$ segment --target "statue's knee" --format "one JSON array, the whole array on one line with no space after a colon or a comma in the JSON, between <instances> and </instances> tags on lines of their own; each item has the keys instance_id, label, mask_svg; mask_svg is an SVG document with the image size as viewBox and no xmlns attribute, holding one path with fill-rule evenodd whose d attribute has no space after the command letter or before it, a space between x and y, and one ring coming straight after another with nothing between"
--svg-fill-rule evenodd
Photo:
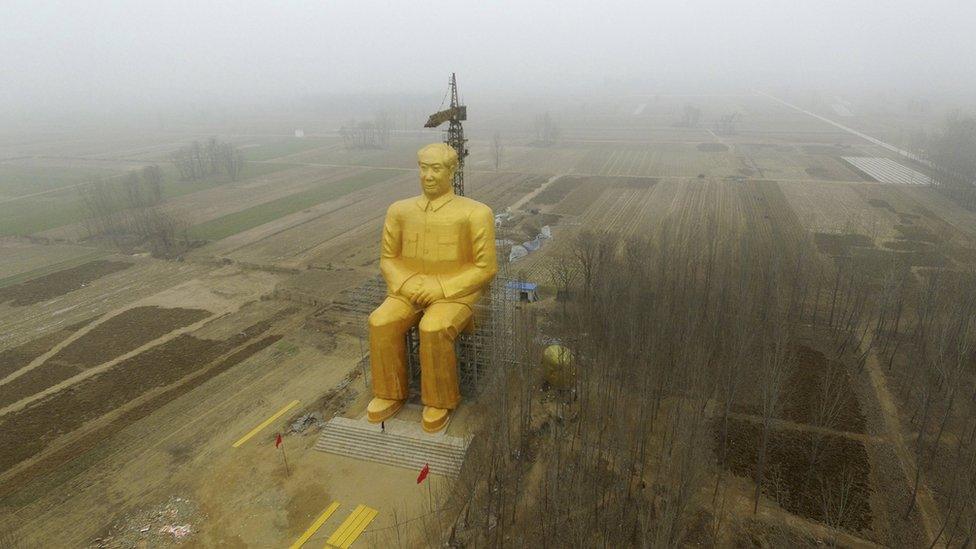
<instances>
[{"instance_id":1,"label":"statue's knee","mask_svg":"<svg viewBox=\"0 0 976 549\"><path fill-rule=\"evenodd\" d=\"M368 324L370 328L385 328L397 322L395 316L386 311L381 308L377 308L368 316Z\"/></svg>"},{"instance_id":2,"label":"statue's knee","mask_svg":"<svg viewBox=\"0 0 976 549\"><path fill-rule=\"evenodd\" d=\"M437 316L425 315L420 322L419 329L422 334L428 334L435 335L447 332L452 329L450 322L446 319Z\"/></svg>"}]
</instances>

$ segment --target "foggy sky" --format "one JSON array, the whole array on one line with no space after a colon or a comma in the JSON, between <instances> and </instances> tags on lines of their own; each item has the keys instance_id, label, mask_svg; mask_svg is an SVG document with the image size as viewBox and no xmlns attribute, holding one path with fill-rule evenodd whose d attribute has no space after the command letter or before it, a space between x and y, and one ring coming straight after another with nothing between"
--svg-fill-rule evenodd
<instances>
[{"instance_id":1,"label":"foggy sky","mask_svg":"<svg viewBox=\"0 0 976 549\"><path fill-rule=\"evenodd\" d=\"M974 90L976 78L976 1L734 1L716 0L652 2L594 1L511 1L493 2L335 1L303 2L97 1L53 2L0 0L0 110L10 113L44 109L163 104L174 101L248 100L327 93L429 93L443 89L448 73L457 70L466 89L490 93L550 93L556 91L595 91L622 83L635 93L675 84L757 87L787 85L893 89L910 92Z\"/></svg>"}]
</instances>

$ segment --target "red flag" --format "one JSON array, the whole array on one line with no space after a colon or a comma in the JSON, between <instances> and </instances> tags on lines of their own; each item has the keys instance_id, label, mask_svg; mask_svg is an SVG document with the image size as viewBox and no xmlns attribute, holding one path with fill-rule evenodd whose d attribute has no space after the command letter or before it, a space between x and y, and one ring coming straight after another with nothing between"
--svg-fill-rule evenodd
<instances>
[{"instance_id":1,"label":"red flag","mask_svg":"<svg viewBox=\"0 0 976 549\"><path fill-rule=\"evenodd\" d=\"M417 480L417 484L419 484L423 482L427 477L429 473L429 464L425 464L425 465L421 470L418 476Z\"/></svg>"},{"instance_id":2,"label":"red flag","mask_svg":"<svg viewBox=\"0 0 976 549\"><path fill-rule=\"evenodd\" d=\"M275 443L275 447L278 448L282 443L282 437L279 432L276 437Z\"/></svg>"}]
</instances>

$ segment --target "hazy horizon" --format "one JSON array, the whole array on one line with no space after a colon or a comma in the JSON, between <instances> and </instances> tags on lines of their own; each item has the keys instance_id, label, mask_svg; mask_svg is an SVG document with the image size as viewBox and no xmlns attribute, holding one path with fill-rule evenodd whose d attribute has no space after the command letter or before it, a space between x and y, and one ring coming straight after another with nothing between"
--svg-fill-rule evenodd
<instances>
[{"instance_id":1,"label":"hazy horizon","mask_svg":"<svg viewBox=\"0 0 976 549\"><path fill-rule=\"evenodd\" d=\"M638 2L511 2L459 6L456 2L392 3L338 2L311 6L297 2L274 4L224 2L202 5L185 2L100 2L69 4L15 1L6 3L7 25L0 37L0 113L23 117L42 112L136 110L195 103L255 104L334 94L436 94L445 88L447 75L454 70L462 76L463 92L470 94L653 93L663 90L742 90L783 87L927 94L962 97L976 90L976 73L971 65L976 42L969 27L976 18L975 3L939 1L922 6L914 2L720 2L716 0L656 5Z\"/></svg>"}]
</instances>

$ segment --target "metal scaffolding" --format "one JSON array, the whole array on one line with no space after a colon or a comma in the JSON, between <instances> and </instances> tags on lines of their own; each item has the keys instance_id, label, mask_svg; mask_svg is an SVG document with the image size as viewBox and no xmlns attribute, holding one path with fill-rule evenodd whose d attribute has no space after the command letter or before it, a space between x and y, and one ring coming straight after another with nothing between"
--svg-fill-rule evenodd
<instances>
[{"instance_id":1,"label":"metal scaffolding","mask_svg":"<svg viewBox=\"0 0 976 549\"><path fill-rule=\"evenodd\" d=\"M501 371L503 365L514 358L514 326L516 301L505 287L512 281L503 274L496 276L479 301L473 308L473 329L460 333L455 343L455 350L458 358L459 378L462 394L466 397L475 397L494 372ZM366 337L367 318L370 312L380 305L386 296L385 284L381 276L376 276L358 287L343 292L323 314L335 318L340 328L345 328L361 337ZM406 334L408 347L408 370L413 399L419 397L419 342L417 329L413 328Z\"/></svg>"}]
</instances>

